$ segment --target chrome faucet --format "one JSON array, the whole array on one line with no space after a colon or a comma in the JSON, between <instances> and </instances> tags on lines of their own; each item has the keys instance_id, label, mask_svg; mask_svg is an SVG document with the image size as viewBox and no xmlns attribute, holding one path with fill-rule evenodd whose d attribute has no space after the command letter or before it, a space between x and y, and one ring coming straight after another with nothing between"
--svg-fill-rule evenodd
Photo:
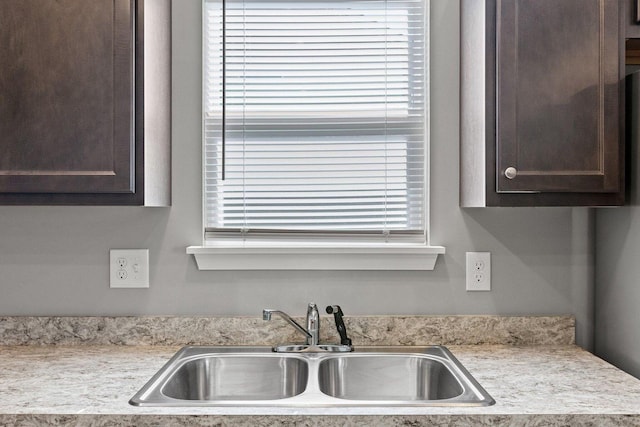
<instances>
[{"instance_id":1,"label":"chrome faucet","mask_svg":"<svg viewBox=\"0 0 640 427\"><path fill-rule=\"evenodd\" d=\"M306 339L305 344L287 344L277 345L273 347L273 351L278 352L345 352L354 351L350 341L346 334L346 329L342 320L343 314L339 306L336 305L327 307L327 313L334 314L336 321L336 325L341 337L341 344L319 344L320 328L320 317L318 309L315 303L309 303L307 310L306 323L306 328L302 326L287 314L279 310L267 309L263 309L263 320L267 321L271 320L272 315L276 314L284 319L298 331L304 335Z\"/></svg>"},{"instance_id":2,"label":"chrome faucet","mask_svg":"<svg viewBox=\"0 0 640 427\"><path fill-rule=\"evenodd\" d=\"M306 320L306 329L298 323L287 314L279 310L267 309L263 309L263 320L267 321L271 320L272 314L276 314L285 320L290 324L298 331L304 335L306 339L306 345L315 346L319 345L319 339L320 319L318 310L316 304L312 302L308 304Z\"/></svg>"}]
</instances>

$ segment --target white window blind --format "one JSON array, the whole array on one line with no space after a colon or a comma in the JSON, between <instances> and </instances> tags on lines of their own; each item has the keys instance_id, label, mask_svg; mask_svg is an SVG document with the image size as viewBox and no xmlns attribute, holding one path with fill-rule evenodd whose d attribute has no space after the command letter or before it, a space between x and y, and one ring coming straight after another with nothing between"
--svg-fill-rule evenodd
<instances>
[{"instance_id":1,"label":"white window blind","mask_svg":"<svg viewBox=\"0 0 640 427\"><path fill-rule=\"evenodd\" d=\"M425 155L427 114L426 19L425 0L328 0L324 1L204 0L204 96L205 238L210 239L241 236L246 239L268 236L345 236L367 239L425 240Z\"/></svg>"}]
</instances>

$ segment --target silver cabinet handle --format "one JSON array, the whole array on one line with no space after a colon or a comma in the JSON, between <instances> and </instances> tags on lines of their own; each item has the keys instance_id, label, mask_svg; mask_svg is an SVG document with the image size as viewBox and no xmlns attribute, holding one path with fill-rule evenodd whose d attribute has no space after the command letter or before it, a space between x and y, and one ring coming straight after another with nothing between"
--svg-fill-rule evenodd
<instances>
[{"instance_id":1,"label":"silver cabinet handle","mask_svg":"<svg viewBox=\"0 0 640 427\"><path fill-rule=\"evenodd\" d=\"M504 174L507 179L514 179L517 175L517 169L513 167L509 167L505 170Z\"/></svg>"}]
</instances>

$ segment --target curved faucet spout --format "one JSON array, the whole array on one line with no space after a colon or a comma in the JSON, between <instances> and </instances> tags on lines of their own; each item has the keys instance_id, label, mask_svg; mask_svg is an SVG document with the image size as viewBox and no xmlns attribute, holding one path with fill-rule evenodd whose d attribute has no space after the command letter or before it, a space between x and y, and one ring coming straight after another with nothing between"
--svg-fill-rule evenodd
<instances>
[{"instance_id":1,"label":"curved faucet spout","mask_svg":"<svg viewBox=\"0 0 640 427\"><path fill-rule=\"evenodd\" d=\"M267 309L263 309L263 320L267 321L271 320L272 314L276 314L285 320L306 337L308 340L312 338L312 334L305 329L287 314L279 310Z\"/></svg>"}]
</instances>

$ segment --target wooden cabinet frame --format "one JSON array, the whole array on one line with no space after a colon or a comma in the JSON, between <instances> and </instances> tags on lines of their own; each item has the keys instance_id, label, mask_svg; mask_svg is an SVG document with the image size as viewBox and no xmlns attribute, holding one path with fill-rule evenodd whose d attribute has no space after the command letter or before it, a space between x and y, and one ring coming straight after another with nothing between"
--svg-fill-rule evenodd
<instances>
[{"instance_id":1,"label":"wooden cabinet frame","mask_svg":"<svg viewBox=\"0 0 640 427\"><path fill-rule=\"evenodd\" d=\"M561 171L550 172L544 177L528 178L526 184L519 188L505 184L504 171L515 154L499 150L500 144L498 138L513 134L508 128L511 118L500 116L501 108L506 115L515 107L509 104L517 94L498 94L497 69L498 0L461 0L461 105L460 206L465 207L506 206L590 206L619 205L624 203L624 113L624 65L622 21L624 13L610 12L618 8L609 4L606 17L609 29L607 46L612 46L611 37L618 41L617 48L610 52L603 87L606 97L607 108L617 116L613 119L609 118L601 134L607 134L607 146L599 140L602 158L598 168L612 173L597 178L597 170L576 177L562 176ZM600 187L594 186L594 180L599 180ZM514 88L508 84L502 90ZM503 105L500 104L500 95L503 95ZM507 0L510 5L514 4L514 0ZM565 153L549 153L560 156Z\"/></svg>"},{"instance_id":2,"label":"wooden cabinet frame","mask_svg":"<svg viewBox=\"0 0 640 427\"><path fill-rule=\"evenodd\" d=\"M17 164L34 164L32 168L15 167L8 158L0 174L0 204L125 205L170 206L170 184L171 162L170 153L171 121L170 100L171 36L171 0L84 0L84 8L93 1L97 10L108 9L113 11L112 22L113 26L112 39L108 40L110 28L105 24L93 45L102 42L104 50L113 45L113 59L103 56L105 65L105 82L113 81L106 94L89 86L88 92L104 96L96 110L112 114L110 122L94 135L90 130L90 121L97 114L76 111L79 117L78 129L72 129L74 108L84 105L82 85L88 82L78 82L79 90L72 86L73 82L61 82L71 88L58 97L54 87L53 100L68 103L64 130L60 129L58 141L70 140L69 146L51 150L44 144L40 144L32 162L29 156L28 137L17 135L11 142L21 157ZM9 122L9 131L13 125L19 134L21 126L45 127L40 133L45 140L47 126L55 127L56 123L46 123L46 117L24 122ZM82 67L82 58L71 49L59 55L70 55L66 63L73 67L74 61ZM59 28L64 47L73 44L73 34L65 33L64 21ZM8 0L4 7L22 7L29 2L20 0ZM76 79L88 78L82 71L71 69L69 74ZM92 45L80 39L78 51L90 49ZM89 75L100 81L99 67L94 67ZM110 99L114 100L112 112L104 109ZM38 35L25 34L27 38L32 37L37 43ZM52 156L51 165L46 164L46 156ZM56 47L56 39L45 42ZM81 4L70 1L68 7ZM63 76L55 75L58 83ZM93 10L93 17L100 16ZM27 92L31 89L26 81ZM61 159L54 156L66 156Z\"/></svg>"}]
</instances>

